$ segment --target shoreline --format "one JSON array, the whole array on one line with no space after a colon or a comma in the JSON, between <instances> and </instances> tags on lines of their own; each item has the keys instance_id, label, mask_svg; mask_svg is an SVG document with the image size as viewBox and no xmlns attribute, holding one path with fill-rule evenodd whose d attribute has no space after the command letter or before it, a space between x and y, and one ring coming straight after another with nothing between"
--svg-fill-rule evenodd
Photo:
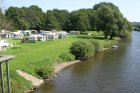
<instances>
[{"instance_id":1,"label":"shoreline","mask_svg":"<svg viewBox=\"0 0 140 93\"><path fill-rule=\"evenodd\" d=\"M61 70L68 66L81 62L81 60L76 60L67 62L61 63L59 63L54 65L54 72L52 76L50 76L50 78L45 80L43 79L39 79L25 72L18 70L17 71L18 74L23 77L27 80L31 81L33 85L31 89L27 89L26 92L29 93L30 93L39 87L43 84L44 84L44 82L48 81L52 81L53 79L51 78L55 78ZM19 73L20 72L22 73ZM25 74L22 74L23 73Z\"/></svg>"},{"instance_id":2,"label":"shoreline","mask_svg":"<svg viewBox=\"0 0 140 93\"><path fill-rule=\"evenodd\" d=\"M25 91L28 93L30 93L39 87L43 84L44 84L44 82L48 81L52 81L53 79L51 78L55 78L60 71L66 67L67 67L74 64L81 62L81 60L75 60L73 61L66 62L62 63L59 63L54 65L54 73L53 73L51 77L50 75L50 78L45 80L41 79L40 78L40 83L36 84L36 86L33 85L32 88ZM33 84L37 81L35 80L38 79L38 78L35 77L33 76L34 77L32 78L37 78L35 79L33 81L31 77L30 76L31 80L30 80L32 83ZM104 51L109 49L111 48L104 48L99 51L99 52ZM25 78L27 81L28 79L27 80L28 77L29 76L24 76L19 74L21 76ZM25 73L25 72L24 71L24 73Z\"/></svg>"},{"instance_id":3,"label":"shoreline","mask_svg":"<svg viewBox=\"0 0 140 93\"><path fill-rule=\"evenodd\" d=\"M74 61L66 62L58 64L57 63L54 67L54 74L56 74L66 67L71 65L74 64L81 62L81 60L76 60Z\"/></svg>"}]
</instances>

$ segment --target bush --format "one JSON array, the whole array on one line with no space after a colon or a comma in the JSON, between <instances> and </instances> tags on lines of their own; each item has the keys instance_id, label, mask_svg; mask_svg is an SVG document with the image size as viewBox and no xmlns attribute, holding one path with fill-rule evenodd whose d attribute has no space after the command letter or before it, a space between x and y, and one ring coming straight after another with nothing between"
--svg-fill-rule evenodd
<instances>
[{"instance_id":1,"label":"bush","mask_svg":"<svg viewBox=\"0 0 140 93\"><path fill-rule=\"evenodd\" d=\"M34 68L35 73L42 78L45 78L51 75L52 75L52 74L54 71L53 65L51 60L47 59L46 59L39 61L38 64L31 64L30 67Z\"/></svg>"},{"instance_id":2,"label":"bush","mask_svg":"<svg viewBox=\"0 0 140 93\"><path fill-rule=\"evenodd\" d=\"M51 66L46 66L48 67L44 66L42 67L41 67L35 72L40 76L44 78L44 79L51 75L52 75L53 69L53 67Z\"/></svg>"},{"instance_id":3,"label":"bush","mask_svg":"<svg viewBox=\"0 0 140 93\"><path fill-rule=\"evenodd\" d=\"M131 32L127 31L125 31L119 35L120 38L129 39L131 39Z\"/></svg>"},{"instance_id":4,"label":"bush","mask_svg":"<svg viewBox=\"0 0 140 93\"><path fill-rule=\"evenodd\" d=\"M106 40L104 44L104 48L111 48L114 44L112 41Z\"/></svg>"},{"instance_id":5,"label":"bush","mask_svg":"<svg viewBox=\"0 0 140 93\"><path fill-rule=\"evenodd\" d=\"M21 43L25 43L27 41L27 37L23 37L21 40Z\"/></svg>"},{"instance_id":6,"label":"bush","mask_svg":"<svg viewBox=\"0 0 140 93\"><path fill-rule=\"evenodd\" d=\"M88 35L88 32L80 32L81 35Z\"/></svg>"},{"instance_id":7,"label":"bush","mask_svg":"<svg viewBox=\"0 0 140 93\"><path fill-rule=\"evenodd\" d=\"M94 55L95 51L95 48L91 42L84 40L80 41L78 41L74 42L70 48L70 52L74 55L75 55L76 59L78 59L83 60L88 58Z\"/></svg>"},{"instance_id":8,"label":"bush","mask_svg":"<svg viewBox=\"0 0 140 93\"><path fill-rule=\"evenodd\" d=\"M89 42L91 42L95 47L95 52L99 52L101 50L101 46L99 42L93 39L89 40Z\"/></svg>"},{"instance_id":9,"label":"bush","mask_svg":"<svg viewBox=\"0 0 140 93\"><path fill-rule=\"evenodd\" d=\"M64 61L71 61L75 60L75 56L68 52L69 53L62 53L59 57Z\"/></svg>"}]
</instances>

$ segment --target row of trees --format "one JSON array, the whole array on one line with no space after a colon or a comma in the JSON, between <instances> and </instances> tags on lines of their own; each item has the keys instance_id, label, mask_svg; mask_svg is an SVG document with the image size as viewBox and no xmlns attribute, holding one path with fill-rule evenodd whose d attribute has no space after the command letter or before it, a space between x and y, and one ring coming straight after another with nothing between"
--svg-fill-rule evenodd
<instances>
[{"instance_id":1,"label":"row of trees","mask_svg":"<svg viewBox=\"0 0 140 93\"><path fill-rule=\"evenodd\" d=\"M33 5L29 7L24 7L20 8L16 7L12 7L8 8L5 12L5 15L1 13L0 16L5 18L1 18L0 21L3 19L8 21L5 21L7 25L3 27L0 28L3 29L19 29L24 30L28 29L43 30L63 30L68 31L72 30L87 31L91 31L95 30L99 31L103 31L106 39L109 35L111 38L118 35L123 35L127 30L127 32L132 30L132 27L129 21L125 18L124 18L119 9L119 8L111 3L101 2L103 3L96 4L93 8L87 9L81 9L74 11L70 12L66 10L60 10L56 9L52 10L48 10L45 14L42 10L42 9L37 6Z\"/></svg>"},{"instance_id":2,"label":"row of trees","mask_svg":"<svg viewBox=\"0 0 140 93\"><path fill-rule=\"evenodd\" d=\"M133 25L134 27L135 32L136 31L140 31L140 24L138 25Z\"/></svg>"}]
</instances>

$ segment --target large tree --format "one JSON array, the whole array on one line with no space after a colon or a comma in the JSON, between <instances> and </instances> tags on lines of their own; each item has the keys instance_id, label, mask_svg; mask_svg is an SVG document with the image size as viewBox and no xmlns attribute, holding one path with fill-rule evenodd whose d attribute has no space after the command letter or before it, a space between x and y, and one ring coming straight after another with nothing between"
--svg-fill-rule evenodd
<instances>
[{"instance_id":1,"label":"large tree","mask_svg":"<svg viewBox=\"0 0 140 93\"><path fill-rule=\"evenodd\" d=\"M104 35L107 40L107 38L109 35L111 40L113 38L111 37L117 36L119 35L117 34L121 33L118 31L127 30L131 30L131 27L126 27L128 24L129 26L129 22L126 20L124 21L123 15L121 13L118 7L114 5L111 3L102 2L102 3L97 4L92 8L95 9L97 11L98 17L97 26L96 24L97 30L101 31L100 30L104 32ZM125 30L124 27L126 28ZM127 25L125 25L126 23ZM123 23L125 24L122 24Z\"/></svg>"},{"instance_id":2,"label":"large tree","mask_svg":"<svg viewBox=\"0 0 140 93\"><path fill-rule=\"evenodd\" d=\"M75 11L71 12L71 15L70 19L72 26L71 28L74 30L78 30L83 31L92 30L90 29L94 28L96 18L95 20L96 15L95 17L95 11L92 9L82 9Z\"/></svg>"},{"instance_id":3,"label":"large tree","mask_svg":"<svg viewBox=\"0 0 140 93\"><path fill-rule=\"evenodd\" d=\"M48 10L46 14L45 20L45 24L46 30L61 30L61 28L62 30L61 25L57 19L55 15L55 12L50 10Z\"/></svg>"}]
</instances>

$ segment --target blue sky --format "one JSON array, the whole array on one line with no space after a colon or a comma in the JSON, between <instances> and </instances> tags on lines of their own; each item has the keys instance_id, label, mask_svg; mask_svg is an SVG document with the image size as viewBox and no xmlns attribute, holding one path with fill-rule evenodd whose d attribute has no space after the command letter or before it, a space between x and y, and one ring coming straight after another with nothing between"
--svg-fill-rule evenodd
<instances>
[{"instance_id":1,"label":"blue sky","mask_svg":"<svg viewBox=\"0 0 140 93\"><path fill-rule=\"evenodd\" d=\"M25 6L27 7L31 5L38 5L45 13L47 10L51 10L55 8L60 9L65 9L70 11L77 10L81 8L92 8L93 6L94 5L100 2L104 2L103 1L107 2L111 2L118 6L120 10L126 18L130 21L139 21L140 23L140 11L139 13L140 5L139 6L140 2L139 0L0 0L0 6L4 8L5 9L6 9L10 6L15 6L20 7Z\"/></svg>"}]
</instances>

